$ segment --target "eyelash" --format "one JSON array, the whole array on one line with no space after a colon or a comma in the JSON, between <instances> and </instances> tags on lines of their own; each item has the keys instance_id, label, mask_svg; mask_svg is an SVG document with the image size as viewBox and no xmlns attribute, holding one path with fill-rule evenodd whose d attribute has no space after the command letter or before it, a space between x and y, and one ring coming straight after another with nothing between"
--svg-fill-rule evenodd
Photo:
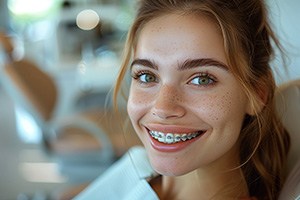
<instances>
[{"instance_id":1,"label":"eyelash","mask_svg":"<svg viewBox=\"0 0 300 200\"><path fill-rule=\"evenodd\" d=\"M200 87L208 87L213 85L217 83L217 79L212 75L210 73L204 72L200 72L193 76L188 82L188 84L195 85L193 86ZM157 82L157 78L155 74L147 70L140 70L142 71L132 72L131 77L135 80L139 82L141 84L148 84ZM205 84L196 84L191 82L197 78L207 78L209 79L209 83ZM146 82L147 81L142 81L141 78L144 75L149 75L154 77L155 79L154 81Z\"/></svg>"},{"instance_id":2,"label":"eyelash","mask_svg":"<svg viewBox=\"0 0 300 200\"><path fill-rule=\"evenodd\" d=\"M131 76L134 80L138 81L140 84L147 84L155 82L157 82L157 78L155 74L149 71L145 70L140 70L142 71L133 72ZM155 79L155 81L151 82L140 81L142 80L140 78L144 75L150 75L154 77Z\"/></svg>"},{"instance_id":3,"label":"eyelash","mask_svg":"<svg viewBox=\"0 0 300 200\"><path fill-rule=\"evenodd\" d=\"M188 81L188 83L194 85L198 87L208 87L213 85L217 83L217 81L216 77L210 74L210 73L205 72L201 73L203 72L199 73L198 73L189 80L191 81ZM204 84L195 84L191 82L197 78L207 78L209 79L209 83L202 85Z\"/></svg>"}]
</instances>

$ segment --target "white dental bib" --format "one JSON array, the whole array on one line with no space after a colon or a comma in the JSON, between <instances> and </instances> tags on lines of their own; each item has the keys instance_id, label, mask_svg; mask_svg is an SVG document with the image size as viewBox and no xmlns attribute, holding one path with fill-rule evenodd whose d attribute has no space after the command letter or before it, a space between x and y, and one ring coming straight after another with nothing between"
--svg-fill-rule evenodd
<instances>
[{"instance_id":1,"label":"white dental bib","mask_svg":"<svg viewBox=\"0 0 300 200\"><path fill-rule=\"evenodd\" d=\"M144 147L132 147L122 158L116 162L106 171L98 178L94 181L82 192L78 196L73 199L78 200L118 200L159 200L158 196L151 187L147 181L148 178L153 176L156 174L151 167L149 162Z\"/></svg>"}]
</instances>

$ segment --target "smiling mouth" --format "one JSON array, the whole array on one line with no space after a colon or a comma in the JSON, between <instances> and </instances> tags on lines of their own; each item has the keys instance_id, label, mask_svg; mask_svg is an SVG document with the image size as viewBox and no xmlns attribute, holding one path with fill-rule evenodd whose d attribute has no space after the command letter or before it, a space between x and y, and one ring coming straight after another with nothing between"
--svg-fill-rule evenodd
<instances>
[{"instance_id":1,"label":"smiling mouth","mask_svg":"<svg viewBox=\"0 0 300 200\"><path fill-rule=\"evenodd\" d=\"M207 131L200 131L189 133L180 134L178 133L164 133L162 132L149 130L149 133L151 137L158 141L162 143L168 144L172 144L176 143L183 142L193 139L205 133Z\"/></svg>"}]
</instances>

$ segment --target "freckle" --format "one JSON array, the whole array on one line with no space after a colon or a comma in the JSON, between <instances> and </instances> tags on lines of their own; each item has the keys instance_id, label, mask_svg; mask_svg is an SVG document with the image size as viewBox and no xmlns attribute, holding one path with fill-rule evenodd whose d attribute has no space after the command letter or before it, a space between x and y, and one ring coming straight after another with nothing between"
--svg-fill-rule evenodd
<instances>
[{"instance_id":1,"label":"freckle","mask_svg":"<svg viewBox=\"0 0 300 200\"><path fill-rule=\"evenodd\" d=\"M172 98L172 101L177 101L178 99L178 98L175 94Z\"/></svg>"},{"instance_id":2,"label":"freckle","mask_svg":"<svg viewBox=\"0 0 300 200\"><path fill-rule=\"evenodd\" d=\"M178 102L182 102L181 98L177 97L176 98L177 103Z\"/></svg>"}]
</instances>

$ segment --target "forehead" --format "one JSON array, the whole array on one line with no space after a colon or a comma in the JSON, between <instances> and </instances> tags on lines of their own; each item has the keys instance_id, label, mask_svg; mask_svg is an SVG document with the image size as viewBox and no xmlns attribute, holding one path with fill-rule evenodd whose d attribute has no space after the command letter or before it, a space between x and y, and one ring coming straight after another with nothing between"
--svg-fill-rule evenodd
<instances>
[{"instance_id":1,"label":"forehead","mask_svg":"<svg viewBox=\"0 0 300 200\"><path fill-rule=\"evenodd\" d=\"M220 30L216 23L211 19L207 17L193 14L184 15L178 14L167 14L156 18L146 23L140 31L134 53L134 57L143 58L153 57L156 58L174 58L171 60L178 60L187 58L191 59L207 57L217 59L225 63L226 62L223 38Z\"/></svg>"}]
</instances>

